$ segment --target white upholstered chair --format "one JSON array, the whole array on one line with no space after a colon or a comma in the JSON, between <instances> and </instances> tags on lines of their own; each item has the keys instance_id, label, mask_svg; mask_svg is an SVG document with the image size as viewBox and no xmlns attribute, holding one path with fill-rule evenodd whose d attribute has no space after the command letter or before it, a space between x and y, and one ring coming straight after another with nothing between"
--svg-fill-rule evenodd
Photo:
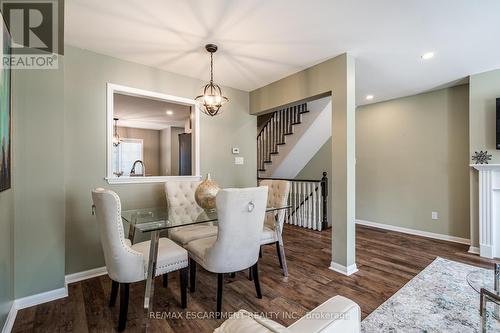
<instances>
[{"instance_id":1,"label":"white upholstered chair","mask_svg":"<svg viewBox=\"0 0 500 333\"><path fill-rule=\"evenodd\" d=\"M201 182L197 181L167 181L165 184L165 191L169 213L169 217L183 218L181 216L191 217L191 219L196 218L199 214L203 213L203 209L197 205L194 194L195 194L196 189ZM217 235L217 227L211 223L207 223L202 225L190 225L176 228L169 230L169 238L182 246L184 246L191 241L203 238L215 236Z\"/></svg>"},{"instance_id":2,"label":"white upholstered chair","mask_svg":"<svg viewBox=\"0 0 500 333\"><path fill-rule=\"evenodd\" d=\"M262 298L258 276L258 259L267 199L268 187L257 187L253 188L233 189L224 189L219 191L216 198L216 203L218 215L218 232L217 236L191 241L186 245L190 258L190 290L195 291L195 283L196 263L200 264L207 271L218 274L216 317L220 318L222 306L222 294L224 274L244 270L251 267L257 295L258 298Z\"/></svg>"},{"instance_id":3,"label":"white upholstered chair","mask_svg":"<svg viewBox=\"0 0 500 333\"><path fill-rule=\"evenodd\" d=\"M268 333L272 332L287 333L360 333L361 313L359 305L352 301L342 296L335 296L320 305L287 328L267 318L262 317L243 310L236 312L218 328L213 333Z\"/></svg>"},{"instance_id":4,"label":"white upholstered chair","mask_svg":"<svg viewBox=\"0 0 500 333\"><path fill-rule=\"evenodd\" d=\"M264 226L261 238L261 245L274 244L276 245L277 254L280 266L282 269L284 276L288 276L288 272L282 236L283 227L285 218L286 210L280 210L276 212L268 212L265 219ZM269 190L268 194L267 205L269 207L282 207L287 205L290 191L290 182L285 180L262 180L260 183L261 186L267 186Z\"/></svg>"},{"instance_id":5,"label":"white upholstered chair","mask_svg":"<svg viewBox=\"0 0 500 333\"><path fill-rule=\"evenodd\" d=\"M92 191L92 197L95 208L96 217L99 225L101 244L103 249L107 272L112 281L112 288L109 306L114 306L119 288L120 288L120 310L118 330L123 331L126 325L128 308L129 284L145 280L147 275L150 241L141 242L133 245L124 235L124 230L121 218L121 205L119 197L114 191L98 188ZM159 276L173 271L180 270L181 290L181 305L184 309L187 305L187 293L188 257L187 251L172 241L166 238L159 238L157 265L155 275Z\"/></svg>"}]
</instances>

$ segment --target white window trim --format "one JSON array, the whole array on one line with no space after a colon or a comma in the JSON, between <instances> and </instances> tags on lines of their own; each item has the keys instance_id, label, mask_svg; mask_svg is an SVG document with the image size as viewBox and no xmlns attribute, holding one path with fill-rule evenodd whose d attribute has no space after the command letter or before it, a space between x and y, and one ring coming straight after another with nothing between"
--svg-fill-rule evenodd
<instances>
[{"instance_id":1,"label":"white window trim","mask_svg":"<svg viewBox=\"0 0 500 333\"><path fill-rule=\"evenodd\" d=\"M107 138L106 142L107 160L107 170L105 180L110 184L156 183L162 183L169 180L174 181L180 180L191 181L196 181L201 180L200 169L200 143L199 118L200 112L199 105L195 100L181 97L164 94L110 83L107 83ZM146 97L163 101L190 106L192 106L193 114L192 130L193 134L193 176L162 176L140 177L127 177L129 176L116 177L113 173L113 153L112 148L113 128L114 124L113 120L114 98L115 93L125 94L131 96Z\"/></svg>"}]
</instances>

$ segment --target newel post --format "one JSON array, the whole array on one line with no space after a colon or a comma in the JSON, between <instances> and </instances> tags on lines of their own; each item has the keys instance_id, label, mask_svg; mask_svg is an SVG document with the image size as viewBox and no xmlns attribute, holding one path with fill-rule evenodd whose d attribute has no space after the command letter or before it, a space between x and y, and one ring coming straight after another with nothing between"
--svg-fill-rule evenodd
<instances>
[{"instance_id":1,"label":"newel post","mask_svg":"<svg viewBox=\"0 0 500 333\"><path fill-rule=\"evenodd\" d=\"M327 172L325 171L321 180L321 186L322 206L322 230L326 229L328 226L328 216L327 212L328 208L328 199L327 201L328 195L328 183Z\"/></svg>"}]
</instances>

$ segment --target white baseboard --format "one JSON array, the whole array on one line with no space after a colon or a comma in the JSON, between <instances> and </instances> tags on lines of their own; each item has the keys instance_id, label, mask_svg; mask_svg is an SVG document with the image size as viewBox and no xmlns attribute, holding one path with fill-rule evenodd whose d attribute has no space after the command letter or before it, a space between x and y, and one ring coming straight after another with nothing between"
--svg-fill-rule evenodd
<instances>
[{"instance_id":1,"label":"white baseboard","mask_svg":"<svg viewBox=\"0 0 500 333\"><path fill-rule=\"evenodd\" d=\"M342 274L348 276L358 271L356 263L351 265L346 267L346 266L336 263L332 261L330 266L329 268L334 271Z\"/></svg>"},{"instance_id":2,"label":"white baseboard","mask_svg":"<svg viewBox=\"0 0 500 333\"><path fill-rule=\"evenodd\" d=\"M29 296L17 299L13 302L5 323L2 329L1 333L10 333L14 324L18 310L63 298L68 296L67 284L76 282L107 274L106 267L100 267L98 268L67 275L65 277L65 287Z\"/></svg>"},{"instance_id":3,"label":"white baseboard","mask_svg":"<svg viewBox=\"0 0 500 333\"><path fill-rule=\"evenodd\" d=\"M449 241L463 244L470 245L470 239L468 239L452 236L430 232L401 227L385 224L379 223L363 220L358 220L358 219L354 221L356 224L378 228L393 231L414 235L421 236L434 239Z\"/></svg>"},{"instance_id":4,"label":"white baseboard","mask_svg":"<svg viewBox=\"0 0 500 333\"><path fill-rule=\"evenodd\" d=\"M51 301L66 297L68 296L66 287L57 289L41 293L25 297L14 300L3 328L1 333L10 333L14 325L18 310L19 310Z\"/></svg>"},{"instance_id":5,"label":"white baseboard","mask_svg":"<svg viewBox=\"0 0 500 333\"><path fill-rule=\"evenodd\" d=\"M489 245L483 245L481 243L479 247L481 256L482 257L493 259L494 257L494 255L493 246Z\"/></svg>"},{"instance_id":6,"label":"white baseboard","mask_svg":"<svg viewBox=\"0 0 500 333\"><path fill-rule=\"evenodd\" d=\"M9 312L1 332L4 333L10 333L12 329L13 328L17 313L17 309L15 305L15 302L12 302L11 308Z\"/></svg>"},{"instance_id":7,"label":"white baseboard","mask_svg":"<svg viewBox=\"0 0 500 333\"><path fill-rule=\"evenodd\" d=\"M67 288L63 287L58 289L53 290L37 294L21 298L15 300L15 306L17 310L26 308L44 303L63 298L68 296Z\"/></svg>"},{"instance_id":8,"label":"white baseboard","mask_svg":"<svg viewBox=\"0 0 500 333\"><path fill-rule=\"evenodd\" d=\"M475 254L479 255L480 254L480 250L479 247L470 246L468 252L468 253Z\"/></svg>"},{"instance_id":9,"label":"white baseboard","mask_svg":"<svg viewBox=\"0 0 500 333\"><path fill-rule=\"evenodd\" d=\"M105 266L85 271L75 273L66 275L65 278L65 283L68 284L72 283L77 282L95 277L107 274L107 270Z\"/></svg>"}]
</instances>

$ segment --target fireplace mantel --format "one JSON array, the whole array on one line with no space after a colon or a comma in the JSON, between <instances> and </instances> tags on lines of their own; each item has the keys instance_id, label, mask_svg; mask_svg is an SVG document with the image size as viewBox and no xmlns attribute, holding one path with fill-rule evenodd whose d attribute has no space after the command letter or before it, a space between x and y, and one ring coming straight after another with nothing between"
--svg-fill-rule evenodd
<instances>
[{"instance_id":1,"label":"fireplace mantel","mask_svg":"<svg viewBox=\"0 0 500 333\"><path fill-rule=\"evenodd\" d=\"M479 232L480 254L482 257L493 258L500 258L500 164L471 164L470 166L479 171Z\"/></svg>"},{"instance_id":2,"label":"fireplace mantel","mask_svg":"<svg viewBox=\"0 0 500 333\"><path fill-rule=\"evenodd\" d=\"M484 170L496 170L500 171L500 164L471 164L469 165L479 171Z\"/></svg>"}]
</instances>

